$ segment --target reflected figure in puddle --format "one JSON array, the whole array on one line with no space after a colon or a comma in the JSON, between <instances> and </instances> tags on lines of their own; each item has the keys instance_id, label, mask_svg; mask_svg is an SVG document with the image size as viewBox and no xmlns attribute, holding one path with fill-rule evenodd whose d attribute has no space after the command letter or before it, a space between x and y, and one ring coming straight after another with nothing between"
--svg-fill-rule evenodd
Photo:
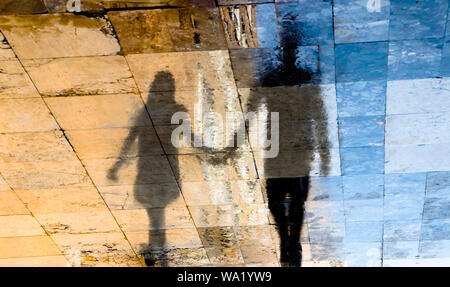
<instances>
[{"instance_id":1,"label":"reflected figure in puddle","mask_svg":"<svg viewBox=\"0 0 450 287\"><path fill-rule=\"evenodd\" d=\"M246 103L247 111L257 112L262 109L269 113L274 112L279 112L279 155L273 158L263 158L264 150L256 151L255 156L257 163L259 158L259 176L265 180L268 204L271 213L280 239L280 261L283 266L300 267L302 259L302 249L300 241L300 235L303 223L305 203L307 199L310 182L310 175L318 175L327 176L329 169L330 154L329 150L327 117L324 105L322 87L318 85L310 85L317 74L302 67L303 63L298 60L297 37L296 30L290 25L281 26L281 47L271 50L273 61L269 69L262 67L255 68L264 71L260 80L260 87L251 88ZM271 131L269 121L267 130Z\"/></svg>"},{"instance_id":2,"label":"reflected figure in puddle","mask_svg":"<svg viewBox=\"0 0 450 287\"><path fill-rule=\"evenodd\" d=\"M132 127L121 149L120 155L121 159L109 170L108 178L117 182L117 173L127 160L125 157L132 148L134 144L138 145L137 175L135 180L134 193L134 198L144 206L149 207L159 206L162 210L148 209L147 210L151 228L149 232L148 246L140 246L140 250L147 266L166 266L168 260L165 250L166 245L165 220L164 211L165 207L176 199L181 194L177 191L175 192L164 188L160 189L156 189L157 194L145 183L149 182L148 175L154 172L148 164L144 155L148 153L148 143L153 135L148 133L145 128L137 124L147 121L149 117L147 110L143 108L136 119L136 125ZM163 86L168 92L164 93L167 98L167 102L176 107L180 111L185 111L184 106L176 104L174 96L175 86L175 82L171 73L164 71L160 71L156 75L150 88L148 98L154 92L159 91Z\"/></svg>"}]
</instances>

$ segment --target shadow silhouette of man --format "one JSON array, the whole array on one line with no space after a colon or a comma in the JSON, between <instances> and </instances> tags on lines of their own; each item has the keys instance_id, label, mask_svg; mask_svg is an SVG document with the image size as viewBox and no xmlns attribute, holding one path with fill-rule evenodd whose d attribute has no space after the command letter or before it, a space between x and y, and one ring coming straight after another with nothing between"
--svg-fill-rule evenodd
<instances>
[{"instance_id":1,"label":"shadow silhouette of man","mask_svg":"<svg viewBox=\"0 0 450 287\"><path fill-rule=\"evenodd\" d=\"M320 175L327 175L329 170L329 147L327 127L327 117L322 97L320 86L299 87L311 82L314 76L312 72L300 67L297 57L296 41L298 36L294 25L290 24L281 27L281 47L272 50L271 56L276 64L270 68L263 68L265 73L260 78L260 87L252 88L247 103L247 111L257 112L262 107L268 112L279 112L279 153L277 157L262 159L264 167L263 172L260 176L265 179L268 206L274 219L280 240L280 262L283 266L300 267L302 259L302 249L300 241L300 235L304 218L304 206L308 196L310 181L311 166L320 156ZM267 131L271 131L269 120Z\"/></svg>"},{"instance_id":2,"label":"shadow silhouette of man","mask_svg":"<svg viewBox=\"0 0 450 287\"><path fill-rule=\"evenodd\" d=\"M126 161L125 157L137 142L138 147L137 170L137 175L135 179L134 192L134 196L136 200L146 207L151 227L147 246L142 246L140 251L145 260L146 266L152 266L157 265L162 266L166 266L168 262L166 243L165 222L164 210L166 206L180 196L180 192L166 192L163 188L163 193L160 193L156 196L152 196L146 185L149 181L147 177L153 172L149 166L144 155L148 153L148 143L151 139L152 134L148 133L145 128L138 124L148 119L148 112L144 106L136 120L136 124L131 128L127 137L121 149L120 158L109 171L108 178L117 182L117 173ZM161 71L156 74L149 91L148 97L157 92L164 95L166 104L177 111L184 112L185 107L176 103L174 94L175 88L175 82L171 73L166 71ZM154 206L162 207L163 211L157 211L148 207ZM163 90L168 92L159 92ZM164 206L161 206L163 202Z\"/></svg>"}]
</instances>

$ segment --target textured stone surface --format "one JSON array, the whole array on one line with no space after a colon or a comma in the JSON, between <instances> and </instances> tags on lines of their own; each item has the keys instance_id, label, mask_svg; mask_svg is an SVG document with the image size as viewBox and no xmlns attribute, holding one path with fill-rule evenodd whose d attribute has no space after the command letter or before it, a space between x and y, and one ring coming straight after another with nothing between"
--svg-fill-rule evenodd
<instances>
[{"instance_id":1,"label":"textured stone surface","mask_svg":"<svg viewBox=\"0 0 450 287\"><path fill-rule=\"evenodd\" d=\"M411 79L428 78L433 78L440 75L440 63L443 43L442 39L438 39L430 38L431 39L415 40L391 41L389 44L389 66L388 79L391 80Z\"/></svg>"},{"instance_id":2,"label":"textured stone surface","mask_svg":"<svg viewBox=\"0 0 450 287\"><path fill-rule=\"evenodd\" d=\"M371 11L367 8L369 2L362 0L337 0L334 5L334 26L336 43L368 42L377 41L384 41L388 39L389 35L389 24L390 2L389 0L381 1L380 4L379 10Z\"/></svg>"},{"instance_id":3,"label":"textured stone surface","mask_svg":"<svg viewBox=\"0 0 450 287\"><path fill-rule=\"evenodd\" d=\"M148 10L144 11L127 11L109 12L108 17L114 26L121 44L122 50L125 54L182 51L205 50L218 50L226 48L226 44L223 35L223 30L220 24L220 17L217 10L199 9L187 9ZM161 29L165 26L167 30Z\"/></svg>"},{"instance_id":4,"label":"textured stone surface","mask_svg":"<svg viewBox=\"0 0 450 287\"><path fill-rule=\"evenodd\" d=\"M374 42L371 43L340 44L336 46L336 80L339 82L361 81L368 80L382 80L386 79L387 74L388 42Z\"/></svg>"},{"instance_id":5,"label":"textured stone surface","mask_svg":"<svg viewBox=\"0 0 450 287\"><path fill-rule=\"evenodd\" d=\"M112 33L112 28L107 20L103 18L89 18L85 16L66 14L62 15L58 14L48 14L50 15L28 16L10 16L0 17L0 29L8 40L14 50L20 59L30 59L64 57L88 56L101 55L109 55L116 54L120 49L116 38Z\"/></svg>"},{"instance_id":6,"label":"textured stone surface","mask_svg":"<svg viewBox=\"0 0 450 287\"><path fill-rule=\"evenodd\" d=\"M24 14L45 13L47 10L44 4L43 0L6 0L1 3L0 9L0 15L5 15Z\"/></svg>"},{"instance_id":7,"label":"textured stone surface","mask_svg":"<svg viewBox=\"0 0 450 287\"><path fill-rule=\"evenodd\" d=\"M24 61L24 65L40 93L46 96L64 96L85 95L114 94L135 93L137 90L126 62L124 58L120 56L112 56L110 57L85 57L69 58L47 59L35 59Z\"/></svg>"},{"instance_id":8,"label":"textured stone surface","mask_svg":"<svg viewBox=\"0 0 450 287\"><path fill-rule=\"evenodd\" d=\"M421 1L391 0L390 35L390 39L394 40L405 39L414 39L434 37L442 37L445 27L446 16L448 9L448 1L443 0Z\"/></svg>"},{"instance_id":9,"label":"textured stone surface","mask_svg":"<svg viewBox=\"0 0 450 287\"><path fill-rule=\"evenodd\" d=\"M101 96L71 97L64 97L48 98L45 100L61 125L62 128L70 130L75 129L109 128L130 127L136 124L140 126L146 126L151 124L148 118L139 117L139 113L143 108L143 104L139 96L134 94L124 94L122 95L105 95ZM72 106L78 106L78 109L73 109Z\"/></svg>"},{"instance_id":10,"label":"textured stone surface","mask_svg":"<svg viewBox=\"0 0 450 287\"><path fill-rule=\"evenodd\" d=\"M0 258L32 257L49 256L60 255L60 252L55 244L51 240L48 236L28 236L26 237L12 237L0 238Z\"/></svg>"},{"instance_id":11,"label":"textured stone surface","mask_svg":"<svg viewBox=\"0 0 450 287\"><path fill-rule=\"evenodd\" d=\"M23 98L40 97L29 77L25 72L19 61L15 60L9 61L0 61L0 69L2 72L0 76L0 98ZM4 58L7 58L6 54Z\"/></svg>"},{"instance_id":12,"label":"textured stone surface","mask_svg":"<svg viewBox=\"0 0 450 287\"><path fill-rule=\"evenodd\" d=\"M48 131L58 129L56 122L51 116L46 106L42 100L38 98L34 99L0 99L0 114L4 115L0 118L0 130L2 133L13 132L21 132Z\"/></svg>"}]
</instances>

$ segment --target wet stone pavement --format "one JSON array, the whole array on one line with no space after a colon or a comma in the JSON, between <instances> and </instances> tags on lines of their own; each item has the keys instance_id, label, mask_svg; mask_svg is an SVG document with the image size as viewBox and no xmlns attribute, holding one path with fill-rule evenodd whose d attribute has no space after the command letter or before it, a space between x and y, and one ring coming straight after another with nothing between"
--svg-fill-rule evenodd
<instances>
[{"instance_id":1,"label":"wet stone pavement","mask_svg":"<svg viewBox=\"0 0 450 287\"><path fill-rule=\"evenodd\" d=\"M63 0L2 0L0 12L0 266L300 266L450 266L450 29L448 0L287 0L270 1L248 0L133 0L81 0L78 13ZM178 122L170 121L175 112L185 112L197 125L196 112L199 108L225 118L228 112L262 113L278 112L279 138L279 154L268 159L269 148L257 144L251 124L237 126L245 131L246 137L237 147L216 148L236 139L233 133L213 138L202 147L174 147L170 138ZM192 129L194 140L221 130L218 118L207 118L203 130Z\"/></svg>"}]
</instances>

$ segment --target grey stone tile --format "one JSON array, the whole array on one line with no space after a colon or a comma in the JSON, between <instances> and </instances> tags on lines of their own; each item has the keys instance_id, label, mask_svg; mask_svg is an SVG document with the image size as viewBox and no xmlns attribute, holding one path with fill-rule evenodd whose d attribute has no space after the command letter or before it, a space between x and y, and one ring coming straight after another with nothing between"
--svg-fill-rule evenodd
<instances>
[{"instance_id":1,"label":"grey stone tile","mask_svg":"<svg viewBox=\"0 0 450 287\"><path fill-rule=\"evenodd\" d=\"M335 49L336 63L336 78L337 82L369 81L370 80L383 80L387 78L388 56L388 42L373 42L371 43L362 43L342 44L338 44Z\"/></svg>"},{"instance_id":2,"label":"grey stone tile","mask_svg":"<svg viewBox=\"0 0 450 287\"><path fill-rule=\"evenodd\" d=\"M438 38L430 38L432 39L414 40L392 41L389 43L388 72L388 79L391 80L413 79L420 78L430 78L440 76L440 67L443 44L443 40Z\"/></svg>"},{"instance_id":3,"label":"grey stone tile","mask_svg":"<svg viewBox=\"0 0 450 287\"><path fill-rule=\"evenodd\" d=\"M332 44L333 42L332 1L323 1L319 3L315 3L305 0L300 0L294 3L278 3L278 16L280 23L282 34L294 33L301 36L290 39L286 39L283 44L284 46L301 45Z\"/></svg>"},{"instance_id":4,"label":"grey stone tile","mask_svg":"<svg viewBox=\"0 0 450 287\"><path fill-rule=\"evenodd\" d=\"M310 177L310 187L308 196L309 200L343 200L342 179L341 177Z\"/></svg>"},{"instance_id":5,"label":"grey stone tile","mask_svg":"<svg viewBox=\"0 0 450 287\"><path fill-rule=\"evenodd\" d=\"M392 221L384 221L383 238L384 242L412 241L418 241L420 237L421 220L396 220Z\"/></svg>"},{"instance_id":6,"label":"grey stone tile","mask_svg":"<svg viewBox=\"0 0 450 287\"><path fill-rule=\"evenodd\" d=\"M386 122L386 145L410 145L431 144L450 143L450 135L447 131L450 129L450 113L429 113L427 114L392 115L387 117Z\"/></svg>"},{"instance_id":7,"label":"grey stone tile","mask_svg":"<svg viewBox=\"0 0 450 287\"><path fill-rule=\"evenodd\" d=\"M415 241L402 241L388 242L384 242L383 247L383 258L390 259L397 259L414 258L418 258L419 248L419 240Z\"/></svg>"},{"instance_id":8,"label":"grey stone tile","mask_svg":"<svg viewBox=\"0 0 450 287\"><path fill-rule=\"evenodd\" d=\"M384 147L373 146L375 147L341 148L341 153L342 171L343 175L351 175L374 174L384 174Z\"/></svg>"},{"instance_id":9,"label":"grey stone tile","mask_svg":"<svg viewBox=\"0 0 450 287\"><path fill-rule=\"evenodd\" d=\"M367 1L355 0L339 0L334 2L334 26L336 43L365 42L378 41L383 41L388 39L389 29L389 11L390 1L381 1L378 9L374 11L369 10L368 7Z\"/></svg>"},{"instance_id":10,"label":"grey stone tile","mask_svg":"<svg viewBox=\"0 0 450 287\"><path fill-rule=\"evenodd\" d=\"M369 200L347 200L344 202L345 208L345 214L346 222L365 221L383 221L383 200L379 199L371 199Z\"/></svg>"},{"instance_id":11,"label":"grey stone tile","mask_svg":"<svg viewBox=\"0 0 450 287\"><path fill-rule=\"evenodd\" d=\"M345 245L345 267L381 267L382 249L381 242L354 242L350 243L346 242Z\"/></svg>"},{"instance_id":12,"label":"grey stone tile","mask_svg":"<svg viewBox=\"0 0 450 287\"><path fill-rule=\"evenodd\" d=\"M374 146L380 146L384 145L384 116L376 116L372 117L355 117L341 118L339 121L339 134L340 146L344 148L351 147Z\"/></svg>"},{"instance_id":13,"label":"grey stone tile","mask_svg":"<svg viewBox=\"0 0 450 287\"><path fill-rule=\"evenodd\" d=\"M342 223L345 221L344 214L344 210L343 201L325 201L306 201L305 208L306 212L305 216L307 219L309 225L313 226L318 224L337 223Z\"/></svg>"},{"instance_id":14,"label":"grey stone tile","mask_svg":"<svg viewBox=\"0 0 450 287\"><path fill-rule=\"evenodd\" d=\"M337 83L336 86L336 93L338 110L338 114L340 118L344 117L365 116L384 115L385 111L386 91L386 81L357 81L359 82Z\"/></svg>"},{"instance_id":15,"label":"grey stone tile","mask_svg":"<svg viewBox=\"0 0 450 287\"><path fill-rule=\"evenodd\" d=\"M413 1L391 0L390 31L390 39L418 39L430 37L442 37L444 33L448 2L444 0L424 1Z\"/></svg>"},{"instance_id":16,"label":"grey stone tile","mask_svg":"<svg viewBox=\"0 0 450 287\"><path fill-rule=\"evenodd\" d=\"M387 101L386 112L388 115L399 114L430 113L448 112L450 109L449 93L450 87L450 78L433 78L431 79L418 79L410 80L388 81L387 86Z\"/></svg>"},{"instance_id":17,"label":"grey stone tile","mask_svg":"<svg viewBox=\"0 0 450 287\"><path fill-rule=\"evenodd\" d=\"M345 225L345 242L381 242L383 233L383 221L347 221Z\"/></svg>"},{"instance_id":18,"label":"grey stone tile","mask_svg":"<svg viewBox=\"0 0 450 287\"><path fill-rule=\"evenodd\" d=\"M450 148L448 144L431 144L429 145L418 145L396 146L386 146L386 162L385 169L386 173L405 173L424 172L432 170L435 171L445 171L450 170ZM410 156L414 154L414 157Z\"/></svg>"},{"instance_id":19,"label":"grey stone tile","mask_svg":"<svg viewBox=\"0 0 450 287\"><path fill-rule=\"evenodd\" d=\"M331 244L342 243L346 235L346 227L344 223L335 222L337 223L319 224L308 224L308 229L310 241L311 244L322 244L326 245Z\"/></svg>"},{"instance_id":20,"label":"grey stone tile","mask_svg":"<svg viewBox=\"0 0 450 287\"><path fill-rule=\"evenodd\" d=\"M420 242L419 251L419 257L422 258L429 258L434 260L444 258L447 260L447 265L448 267L448 262L450 262L450 240L439 240L433 241L435 240L431 241L422 241Z\"/></svg>"},{"instance_id":21,"label":"grey stone tile","mask_svg":"<svg viewBox=\"0 0 450 287\"><path fill-rule=\"evenodd\" d=\"M405 196L409 198L416 198L422 200L424 196L425 191L426 177L426 173L409 173L407 174L389 174L385 175L385 193L387 197L391 196L398 197Z\"/></svg>"},{"instance_id":22,"label":"grey stone tile","mask_svg":"<svg viewBox=\"0 0 450 287\"><path fill-rule=\"evenodd\" d=\"M446 219L424 220L422 223L421 236L421 240L450 240L450 219Z\"/></svg>"},{"instance_id":23,"label":"grey stone tile","mask_svg":"<svg viewBox=\"0 0 450 287\"><path fill-rule=\"evenodd\" d=\"M344 190L344 196L345 200L370 199L379 199L383 198L384 190L384 175L378 175L374 174L372 175L366 175L344 176L342 177Z\"/></svg>"},{"instance_id":24,"label":"grey stone tile","mask_svg":"<svg viewBox=\"0 0 450 287\"><path fill-rule=\"evenodd\" d=\"M438 194L437 192L426 196L424 204L424 208L423 215L424 220L441 219L450 219L450 194L446 192L446 193L439 192Z\"/></svg>"},{"instance_id":25,"label":"grey stone tile","mask_svg":"<svg viewBox=\"0 0 450 287\"><path fill-rule=\"evenodd\" d=\"M447 193L450 189L450 172L431 172L427 174L427 184L426 188L427 196L433 196L433 194L437 192L440 193Z\"/></svg>"},{"instance_id":26,"label":"grey stone tile","mask_svg":"<svg viewBox=\"0 0 450 287\"><path fill-rule=\"evenodd\" d=\"M402 220L406 219L415 220L421 220L423 212L424 196L413 197L410 195L395 195L391 196L385 196L384 203L384 220Z\"/></svg>"}]
</instances>

